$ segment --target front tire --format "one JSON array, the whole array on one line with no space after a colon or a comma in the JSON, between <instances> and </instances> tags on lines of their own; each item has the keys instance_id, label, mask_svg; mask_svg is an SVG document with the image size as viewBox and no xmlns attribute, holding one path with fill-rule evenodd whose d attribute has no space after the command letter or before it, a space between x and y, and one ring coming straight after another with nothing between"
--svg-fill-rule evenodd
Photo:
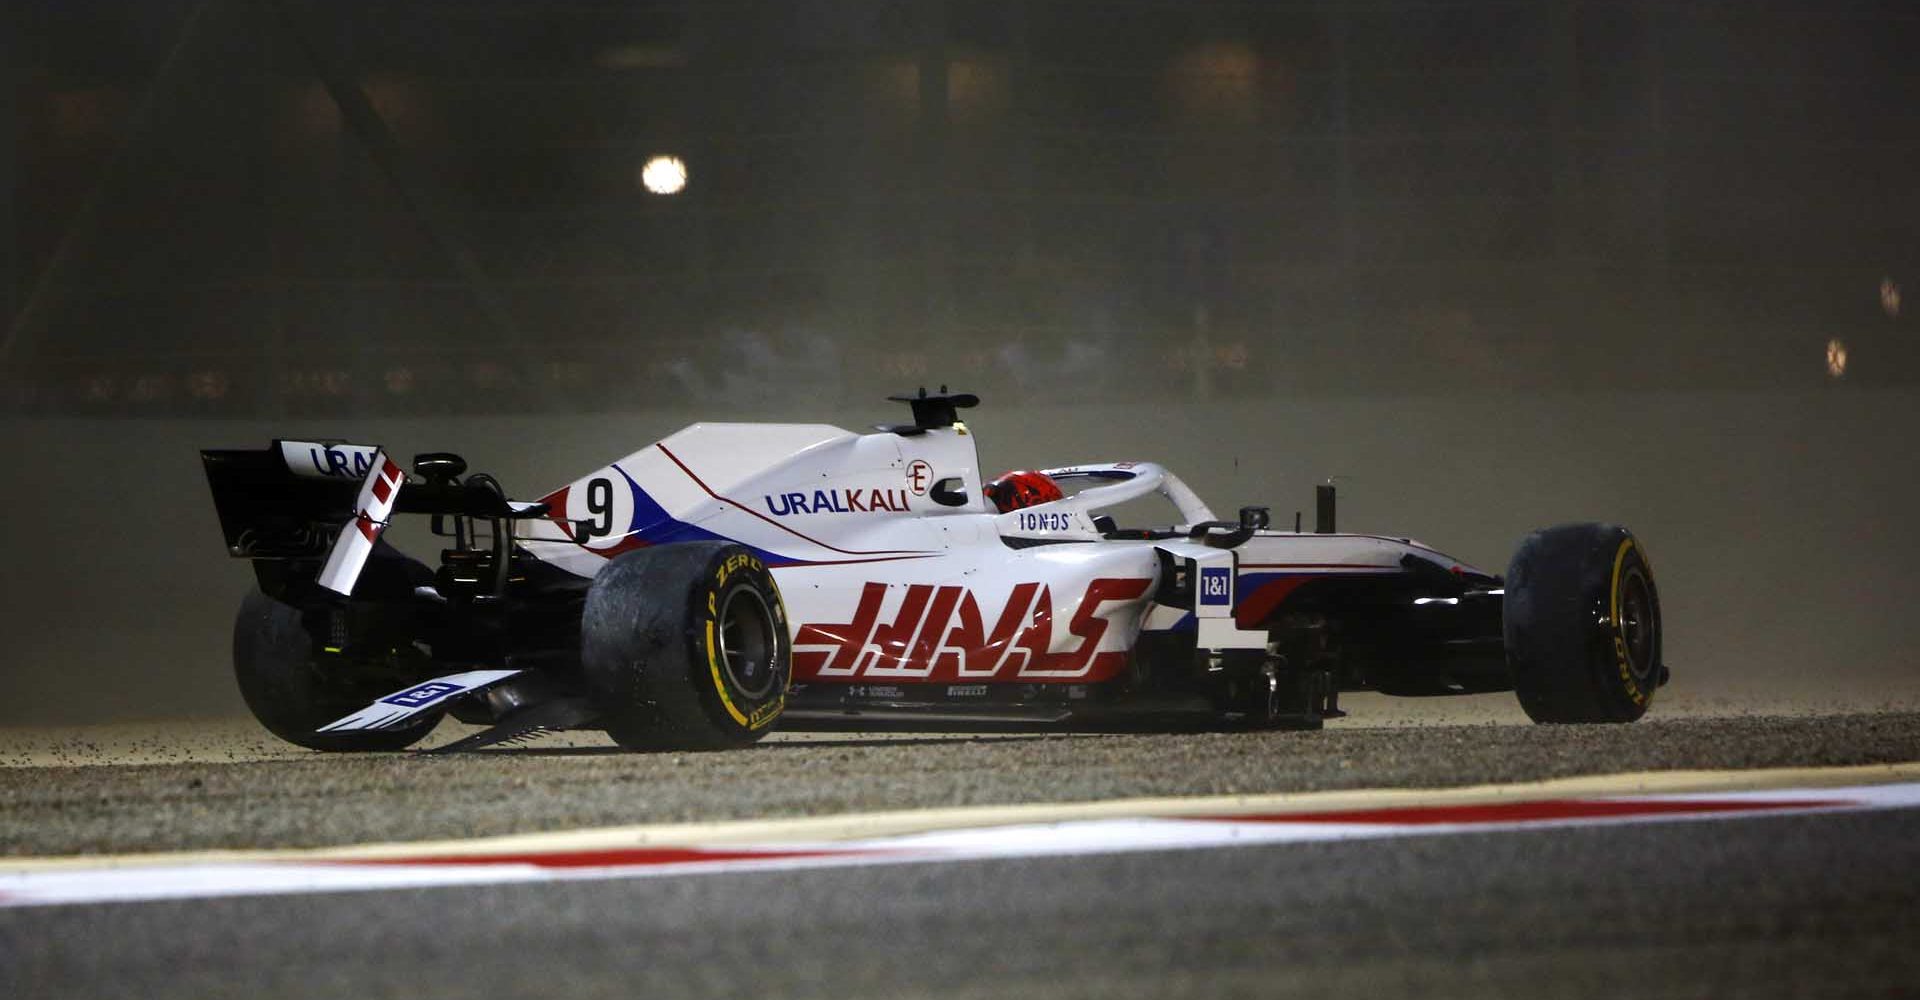
<instances>
[{"instance_id":1,"label":"front tire","mask_svg":"<svg viewBox=\"0 0 1920 1000\"><path fill-rule=\"evenodd\" d=\"M399 729L322 733L315 730L367 706L374 699L385 693L331 674L320 644L306 626L301 610L271 597L256 588L243 599L236 620L234 638L234 668L241 695L258 722L279 738L309 749L344 752L401 750L427 736L441 716L434 711Z\"/></svg>"},{"instance_id":2,"label":"front tire","mask_svg":"<svg viewBox=\"0 0 1920 1000\"><path fill-rule=\"evenodd\" d=\"M782 713L791 675L791 641L779 591L763 562L742 546L725 542L687 542L640 549L619 556L596 576L587 597L581 627L583 672L598 696L608 736L628 749L717 749L744 746L760 740Z\"/></svg>"},{"instance_id":3,"label":"front tire","mask_svg":"<svg viewBox=\"0 0 1920 1000\"><path fill-rule=\"evenodd\" d=\"M1508 661L1519 701L1530 718L1539 723L1627 723L1645 714L1666 673L1661 656L1661 624L1658 594L1644 549L1627 529L1616 525L1572 524L1537 531L1523 540L1510 564L1505 584L1504 633Z\"/></svg>"}]
</instances>

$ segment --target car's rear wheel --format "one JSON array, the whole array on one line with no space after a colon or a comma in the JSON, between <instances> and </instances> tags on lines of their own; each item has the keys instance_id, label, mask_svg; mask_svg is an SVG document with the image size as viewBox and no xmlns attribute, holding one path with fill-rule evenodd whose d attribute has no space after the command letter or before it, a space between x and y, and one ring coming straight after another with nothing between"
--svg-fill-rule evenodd
<instances>
[{"instance_id":1,"label":"car's rear wheel","mask_svg":"<svg viewBox=\"0 0 1920 1000\"><path fill-rule=\"evenodd\" d=\"M607 733L620 745L633 749L714 749L747 745L763 737L783 711L791 672L791 642L779 591L763 562L742 546L724 542L690 542L638 549L615 558L595 579L587 597L581 626L583 670L600 704Z\"/></svg>"},{"instance_id":2,"label":"car's rear wheel","mask_svg":"<svg viewBox=\"0 0 1920 1000\"><path fill-rule=\"evenodd\" d=\"M255 589L243 599L236 620L234 636L234 668L241 695L256 719L275 736L297 745L322 751L393 751L405 748L425 737L439 721L440 712L429 712L405 726L391 730L321 733L316 730L364 707L395 686L390 682L382 686L358 675L348 651L327 652L328 639L314 633L301 610Z\"/></svg>"},{"instance_id":3,"label":"car's rear wheel","mask_svg":"<svg viewBox=\"0 0 1920 1000\"><path fill-rule=\"evenodd\" d=\"M1615 525L1571 524L1537 531L1524 539L1512 560L1505 582L1504 630L1507 655L1517 695L1529 718L1542 723L1618 723L1635 721L1645 713L1667 673L1661 657L1661 621L1658 594L1644 549L1627 529Z\"/></svg>"}]
</instances>

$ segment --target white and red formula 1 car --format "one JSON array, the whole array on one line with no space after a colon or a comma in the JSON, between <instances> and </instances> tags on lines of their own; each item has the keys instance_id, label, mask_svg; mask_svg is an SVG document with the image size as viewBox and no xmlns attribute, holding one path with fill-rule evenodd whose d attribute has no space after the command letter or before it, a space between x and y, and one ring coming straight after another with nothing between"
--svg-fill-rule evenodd
<instances>
[{"instance_id":1,"label":"white and red formula 1 car","mask_svg":"<svg viewBox=\"0 0 1920 1000\"><path fill-rule=\"evenodd\" d=\"M1143 461L1085 464L983 480L971 431L957 417L976 397L943 391L906 396L914 422L865 434L806 424L697 423L529 503L509 499L497 482L449 453L417 455L410 474L373 446L281 440L264 449L202 452L230 553L251 561L259 586L243 600L234 635L235 668L244 699L267 729L296 744L326 750L400 749L424 737L445 714L488 728L452 745L467 748L557 729L602 729L627 748L744 746L776 727L1099 725L1175 719L1241 727L1318 728L1347 689L1418 695L1515 690L1529 716L1541 722L1627 722L1640 717L1663 682L1658 595L1643 548L1621 527L1578 523L1534 532L1523 541L1503 579L1407 538L1334 532L1331 487L1322 488L1313 532L1269 530L1266 508L1247 507L1223 521L1164 467ZM405 556L381 539L390 517L424 513L447 543L434 566ZM1108 512L1156 496L1169 507L1162 527L1119 526Z\"/></svg>"}]
</instances>

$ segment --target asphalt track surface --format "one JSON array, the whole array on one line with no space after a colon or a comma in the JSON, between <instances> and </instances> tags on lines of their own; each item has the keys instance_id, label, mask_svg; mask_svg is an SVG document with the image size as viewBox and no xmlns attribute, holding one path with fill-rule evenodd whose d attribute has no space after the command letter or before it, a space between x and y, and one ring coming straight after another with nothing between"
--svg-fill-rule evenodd
<instances>
[{"instance_id":1,"label":"asphalt track surface","mask_svg":"<svg viewBox=\"0 0 1920 1000\"><path fill-rule=\"evenodd\" d=\"M1920 996L1920 809L1227 848L611 880L0 909L0 997L141 996L567 997L1458 996ZM1332 728L1322 733L1079 734L1041 737L798 735L732 754L636 755L567 744L454 756L305 754L226 729L207 739L161 729L132 741L73 734L0 737L0 855L33 856L350 844L648 823L1133 797L1382 788L1440 788L1635 771L1883 764L1920 760L1920 712L1655 718L1630 727L1534 727L1491 723Z\"/></svg>"}]
</instances>

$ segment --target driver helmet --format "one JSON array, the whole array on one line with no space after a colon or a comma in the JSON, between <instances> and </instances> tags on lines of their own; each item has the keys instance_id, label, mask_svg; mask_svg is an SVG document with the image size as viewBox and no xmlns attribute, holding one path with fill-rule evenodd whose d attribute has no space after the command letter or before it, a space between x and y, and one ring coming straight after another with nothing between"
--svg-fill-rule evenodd
<instances>
[{"instance_id":1,"label":"driver helmet","mask_svg":"<svg viewBox=\"0 0 1920 1000\"><path fill-rule=\"evenodd\" d=\"M986 486L985 492L1000 512L1004 513L1053 501L1063 499L1064 493L1051 477L1036 471L1017 470L1004 473Z\"/></svg>"}]
</instances>

